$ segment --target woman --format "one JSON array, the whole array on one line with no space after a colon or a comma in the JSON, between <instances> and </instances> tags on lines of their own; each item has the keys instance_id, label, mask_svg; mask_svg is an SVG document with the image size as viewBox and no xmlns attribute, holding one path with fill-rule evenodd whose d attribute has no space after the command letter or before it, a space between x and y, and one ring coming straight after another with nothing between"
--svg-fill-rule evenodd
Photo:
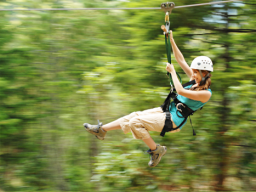
<instances>
[{"instance_id":1,"label":"woman","mask_svg":"<svg viewBox=\"0 0 256 192\"><path fill-rule=\"evenodd\" d=\"M156 166L160 161L162 157L167 152L166 147L155 143L148 131L154 131L161 132L165 126L166 114L160 107L138 112L134 112L117 120L105 125L99 122L99 125L91 125L85 122L84 126L87 131L95 135L98 139L103 140L108 131L122 129L125 134L131 131L135 139L141 139L149 148L148 152L151 156L150 162L147 164L151 167ZM213 70L212 62L209 57L201 56L194 59L190 67L189 67L173 39L172 30L170 34L170 39L175 58L188 77L196 82L193 86L191 85L183 88L177 77L174 67L172 64L167 63L166 70L171 74L174 85L178 94L177 99L194 111L200 108L208 102L212 94L211 90L209 88L211 84L210 74ZM174 102L171 102L169 109L170 110L172 127L177 129L169 132L179 132L185 123L181 124L185 118L182 115L177 109Z\"/></svg>"}]
</instances>

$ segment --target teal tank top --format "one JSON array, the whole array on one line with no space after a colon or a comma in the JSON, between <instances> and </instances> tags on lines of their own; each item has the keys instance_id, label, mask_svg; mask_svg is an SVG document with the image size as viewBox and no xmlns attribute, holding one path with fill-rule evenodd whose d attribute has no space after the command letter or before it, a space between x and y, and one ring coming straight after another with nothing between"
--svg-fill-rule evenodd
<instances>
[{"instance_id":1,"label":"teal tank top","mask_svg":"<svg viewBox=\"0 0 256 192\"><path fill-rule=\"evenodd\" d=\"M203 103L200 101L193 100L183 96L179 95L178 94L177 99L180 101L185 104L191 109L195 111L204 106L207 102L205 103ZM179 111L177 116L177 110L174 102L173 101L170 103L169 110L171 114L172 119L176 126L178 126L182 123L185 118L184 119ZM184 87L184 88L188 89L193 85L191 85ZM186 121L180 128L180 129L186 124L187 120ZM211 89L210 89L207 90L211 92L212 95L212 93ZM182 117L179 117L180 116Z\"/></svg>"}]
</instances>

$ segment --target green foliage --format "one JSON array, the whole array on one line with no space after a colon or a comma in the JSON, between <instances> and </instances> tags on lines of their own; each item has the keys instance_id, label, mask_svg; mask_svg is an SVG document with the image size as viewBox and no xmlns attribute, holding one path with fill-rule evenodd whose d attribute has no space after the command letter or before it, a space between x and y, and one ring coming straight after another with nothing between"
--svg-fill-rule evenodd
<instances>
[{"instance_id":1,"label":"green foliage","mask_svg":"<svg viewBox=\"0 0 256 192\"><path fill-rule=\"evenodd\" d=\"M189 123L177 134L168 134L163 138L159 137L159 133L151 133L154 140L168 147L168 151L157 167L152 169L147 167L149 159L142 141L132 139L131 134L124 135L121 131L111 131L104 142L95 140L92 136L84 132L82 126L83 122L96 123L97 118L106 123L132 112L160 106L168 93L169 85L165 70L166 54L164 40L160 27L164 22L164 13L156 10L98 11L53 11L1 12L0 27L0 162L0 191L160 191L202 191L238 190L251 191L255 189L255 131L255 62L255 16L252 0L241 3L232 3L221 6L210 6L178 9L174 9L170 17L171 25L175 40L189 64L195 56L206 55L213 59L214 69L211 88L213 92L212 98L203 109L191 117L198 136L194 137ZM31 7L38 8L53 7L57 8L64 7L159 7L162 1L68 1L23 1L14 0L0 3L2 7L8 8ZM181 0L175 6L208 2L208 0L198 1ZM172 63L183 78L183 83L188 80L172 56Z\"/></svg>"}]
</instances>

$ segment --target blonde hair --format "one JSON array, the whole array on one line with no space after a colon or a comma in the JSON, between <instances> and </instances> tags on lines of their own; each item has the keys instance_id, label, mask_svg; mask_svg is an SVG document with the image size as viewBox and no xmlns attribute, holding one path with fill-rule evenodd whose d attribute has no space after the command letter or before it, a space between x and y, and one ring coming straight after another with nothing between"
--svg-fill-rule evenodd
<instances>
[{"instance_id":1,"label":"blonde hair","mask_svg":"<svg viewBox=\"0 0 256 192\"><path fill-rule=\"evenodd\" d=\"M204 73L207 73L205 74L209 76L207 77L206 78L205 83L204 84L197 87L193 87L193 86L189 89L192 90L197 91L204 90L208 90L209 86L210 88L211 82L211 76L212 76L210 72L205 70L201 70L203 74Z\"/></svg>"}]
</instances>

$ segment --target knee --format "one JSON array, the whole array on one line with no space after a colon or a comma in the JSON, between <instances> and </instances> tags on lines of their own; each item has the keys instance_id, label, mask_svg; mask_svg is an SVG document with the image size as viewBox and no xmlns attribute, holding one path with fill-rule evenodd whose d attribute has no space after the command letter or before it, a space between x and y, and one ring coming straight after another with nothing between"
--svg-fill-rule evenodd
<instances>
[{"instance_id":1,"label":"knee","mask_svg":"<svg viewBox=\"0 0 256 192\"><path fill-rule=\"evenodd\" d=\"M130 128L132 129L142 127L142 126L139 119L136 117L134 117L130 119L129 124Z\"/></svg>"},{"instance_id":2,"label":"knee","mask_svg":"<svg viewBox=\"0 0 256 192\"><path fill-rule=\"evenodd\" d=\"M145 128L143 124L138 117L136 117L132 118L129 122L129 126L134 138L137 139L141 139L141 140L149 138L150 136L148 132Z\"/></svg>"},{"instance_id":3,"label":"knee","mask_svg":"<svg viewBox=\"0 0 256 192\"><path fill-rule=\"evenodd\" d=\"M138 116L136 112L132 112L134 113L130 113L130 114L119 119L120 125L125 134L131 131L131 124L133 128L135 126L135 122L134 121L130 121L137 116Z\"/></svg>"}]
</instances>

